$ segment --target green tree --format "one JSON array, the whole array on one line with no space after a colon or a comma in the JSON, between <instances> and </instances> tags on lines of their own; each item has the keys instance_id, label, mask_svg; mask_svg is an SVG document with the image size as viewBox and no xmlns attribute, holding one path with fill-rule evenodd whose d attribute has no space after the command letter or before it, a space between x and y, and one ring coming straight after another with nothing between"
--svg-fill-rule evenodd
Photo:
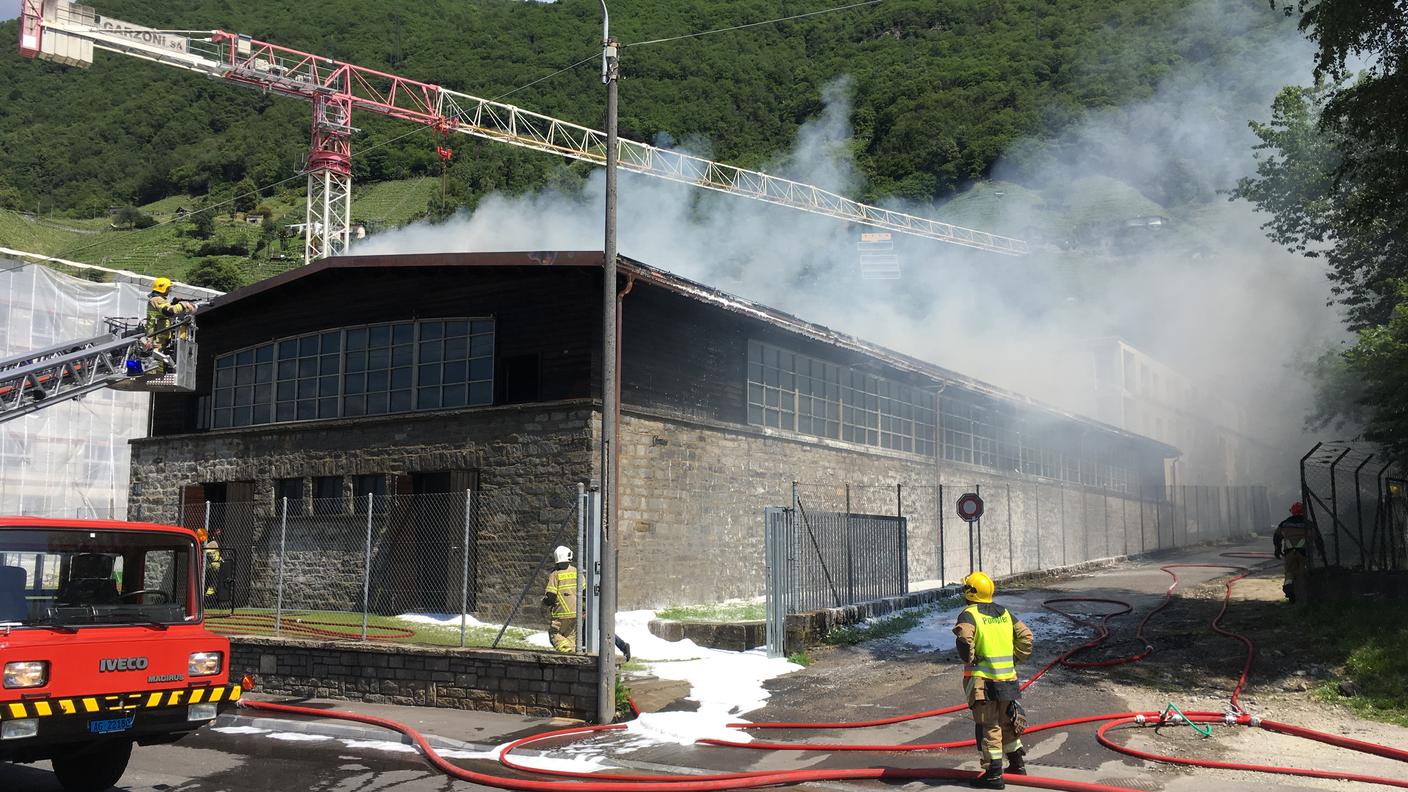
<instances>
[{"instance_id":1,"label":"green tree","mask_svg":"<svg viewBox=\"0 0 1408 792\"><path fill-rule=\"evenodd\" d=\"M190 271L187 277L191 284L226 292L232 291L248 283L243 274L235 263L226 259L212 256L200 259Z\"/></svg>"},{"instance_id":2,"label":"green tree","mask_svg":"<svg viewBox=\"0 0 1408 792\"><path fill-rule=\"evenodd\" d=\"M187 218L191 225L191 235L200 239L208 239L214 234L215 224L213 211L204 205L198 205L194 212L188 215Z\"/></svg>"},{"instance_id":3,"label":"green tree","mask_svg":"<svg viewBox=\"0 0 1408 792\"><path fill-rule=\"evenodd\" d=\"M247 177L238 182L234 187L234 212L249 212L254 210L258 204L260 198L257 185Z\"/></svg>"},{"instance_id":4,"label":"green tree","mask_svg":"<svg viewBox=\"0 0 1408 792\"><path fill-rule=\"evenodd\" d=\"M1270 216L1264 227L1272 239L1295 251L1326 260L1334 296L1346 309L1346 324L1357 333L1356 343L1347 350L1320 355L1307 370L1316 382L1320 401L1311 425L1348 422L1363 426L1365 438L1408 452L1408 291L1408 19L1402 0L1270 0L1271 6L1300 16L1300 27L1317 46L1316 87L1285 89L1275 98L1271 123L1251 125L1260 140L1257 174L1240 182L1231 197L1248 199Z\"/></svg>"}]
</instances>

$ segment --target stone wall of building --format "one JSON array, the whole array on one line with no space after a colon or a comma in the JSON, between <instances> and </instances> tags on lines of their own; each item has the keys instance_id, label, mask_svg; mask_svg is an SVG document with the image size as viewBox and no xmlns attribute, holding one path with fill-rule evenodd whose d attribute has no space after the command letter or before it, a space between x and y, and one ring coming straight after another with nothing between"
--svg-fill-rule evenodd
<instances>
[{"instance_id":1,"label":"stone wall of building","mask_svg":"<svg viewBox=\"0 0 1408 792\"><path fill-rule=\"evenodd\" d=\"M309 493L313 477L342 476L350 496L353 476L386 475L391 496L383 511L372 516L372 609L376 612L457 612L461 601L486 620L504 615L556 543L575 544L576 531L572 516L577 483L588 479L594 466L590 402L577 401L250 428L134 441L129 519L176 522L184 487L211 482L250 482L253 503L211 506L223 528L222 545L241 572L234 596L240 607L272 607L281 540L284 554L284 608L360 610L366 565L366 511L319 516L305 499L303 514L281 521L274 495L278 479L302 478ZM464 569L465 500L462 492L410 495L414 474L454 472L455 486L474 490L470 593L459 596ZM533 602L517 621L531 623L539 616ZM187 509L187 521L203 519L203 508Z\"/></svg>"},{"instance_id":2,"label":"stone wall of building","mask_svg":"<svg viewBox=\"0 0 1408 792\"><path fill-rule=\"evenodd\" d=\"M627 407L621 425L620 538L620 608L648 608L760 596L764 591L763 510L768 506L791 506L794 480L803 509L892 515L900 510L908 519L908 573L913 588L958 580L970 570L970 562L1002 577L1249 533L1256 529L1251 510L1215 493L1187 507L1164 500L1165 492L1120 494L1014 473L1006 476L981 468L870 447ZM980 488L987 513L972 529L954 515L954 503L960 494Z\"/></svg>"},{"instance_id":3,"label":"stone wall of building","mask_svg":"<svg viewBox=\"0 0 1408 792\"><path fill-rule=\"evenodd\" d=\"M598 689L594 657L556 653L478 649L454 649L248 637L232 638L230 670L234 679L247 673L257 676L257 690L262 693L514 713L547 717L594 719Z\"/></svg>"}]
</instances>

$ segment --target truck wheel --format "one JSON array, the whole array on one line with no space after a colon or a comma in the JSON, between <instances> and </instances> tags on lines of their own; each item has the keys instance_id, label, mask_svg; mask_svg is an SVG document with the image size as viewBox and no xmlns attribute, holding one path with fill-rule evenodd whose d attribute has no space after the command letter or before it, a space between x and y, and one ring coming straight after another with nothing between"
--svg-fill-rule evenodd
<instances>
[{"instance_id":1,"label":"truck wheel","mask_svg":"<svg viewBox=\"0 0 1408 792\"><path fill-rule=\"evenodd\" d=\"M131 741L122 740L110 743L90 751L86 751L70 756L53 758L51 762L55 775L66 792L104 792L116 785L125 771L131 755L133 745Z\"/></svg>"}]
</instances>

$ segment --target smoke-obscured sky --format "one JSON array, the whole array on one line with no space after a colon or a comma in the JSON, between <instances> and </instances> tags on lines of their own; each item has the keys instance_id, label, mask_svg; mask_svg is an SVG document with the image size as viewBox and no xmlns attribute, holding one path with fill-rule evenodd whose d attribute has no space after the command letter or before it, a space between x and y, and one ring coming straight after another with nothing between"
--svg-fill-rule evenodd
<instances>
[{"instance_id":1,"label":"smoke-obscured sky","mask_svg":"<svg viewBox=\"0 0 1408 792\"><path fill-rule=\"evenodd\" d=\"M1164 252L1157 244L1132 257L1087 260L1053 251L1017 258L972 253L936 242L905 240L900 246L900 280L865 279L860 272L856 230L840 222L627 173L621 174L619 233L621 254L1070 409L1091 413L1089 379L1073 368L1072 353L1092 338L1118 335L1244 405L1295 442L1310 396L1292 364L1307 348L1341 336L1337 313L1326 307L1328 288L1321 264L1285 252L1266 240L1250 207L1214 195L1254 169L1248 118L1266 118L1271 98L1281 86L1310 80L1311 50L1289 23L1276 39L1168 74L1151 98L1092 116L1062 139L1058 157L1015 156L999 163L994 172L1065 203L1082 198L1062 192L1096 175L1151 189L1177 170L1205 201L1183 219L1181 235L1196 237L1199 255ZM582 189L484 198L475 211L439 225L421 224L370 238L353 249L357 254L512 249L601 249L603 176L598 170ZM857 192L856 172L847 157L852 84L839 74L824 92L825 111L800 129L794 148L766 170L844 192ZM1189 34L1228 37L1237 27L1264 24L1264 3L1235 0L1205 0L1187 18ZM994 213L988 230L1015 235L1035 222L1018 208ZM943 219L944 209L894 207Z\"/></svg>"}]
</instances>

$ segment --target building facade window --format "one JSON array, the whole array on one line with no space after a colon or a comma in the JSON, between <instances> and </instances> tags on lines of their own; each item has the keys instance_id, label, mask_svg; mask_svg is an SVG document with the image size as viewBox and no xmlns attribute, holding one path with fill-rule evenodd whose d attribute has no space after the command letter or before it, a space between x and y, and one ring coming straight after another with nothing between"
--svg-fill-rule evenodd
<instances>
[{"instance_id":1,"label":"building facade window","mask_svg":"<svg viewBox=\"0 0 1408 792\"><path fill-rule=\"evenodd\" d=\"M276 509L282 509L286 502L288 516L300 516L304 514L304 480L300 478L286 478L276 480L274 493Z\"/></svg>"},{"instance_id":2,"label":"building facade window","mask_svg":"<svg viewBox=\"0 0 1408 792\"><path fill-rule=\"evenodd\" d=\"M313 514L318 515L329 515L344 514L346 510L345 498L343 488L343 476L320 476L313 479Z\"/></svg>"},{"instance_id":3,"label":"building facade window","mask_svg":"<svg viewBox=\"0 0 1408 792\"><path fill-rule=\"evenodd\" d=\"M937 412L934 394L915 387L755 341L748 342L747 420L750 424L930 456L936 453Z\"/></svg>"},{"instance_id":4,"label":"building facade window","mask_svg":"<svg viewBox=\"0 0 1408 792\"><path fill-rule=\"evenodd\" d=\"M374 514L384 513L387 490L387 476L380 474L365 474L353 476L353 510L355 514L363 515L367 513L369 495L371 508Z\"/></svg>"},{"instance_id":5,"label":"building facade window","mask_svg":"<svg viewBox=\"0 0 1408 792\"><path fill-rule=\"evenodd\" d=\"M278 340L216 357L210 426L216 429L295 421L362 416L493 404L494 320L459 318L376 324L335 329Z\"/></svg>"}]
</instances>

